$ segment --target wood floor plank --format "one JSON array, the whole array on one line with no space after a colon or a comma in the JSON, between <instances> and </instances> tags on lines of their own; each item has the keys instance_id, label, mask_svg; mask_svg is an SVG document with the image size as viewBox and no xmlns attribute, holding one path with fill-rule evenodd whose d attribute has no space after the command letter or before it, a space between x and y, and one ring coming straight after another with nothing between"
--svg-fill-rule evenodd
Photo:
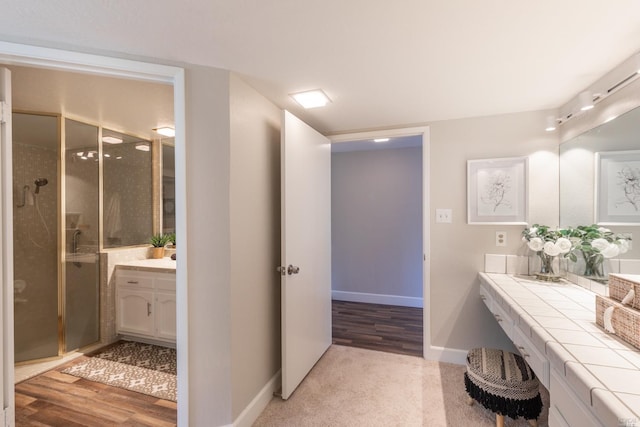
<instances>
[{"instance_id":1,"label":"wood floor plank","mask_svg":"<svg viewBox=\"0 0 640 427\"><path fill-rule=\"evenodd\" d=\"M389 352L412 355L422 357L423 353L423 310L419 308L339 301L332 301L333 343L338 344Z\"/></svg>"},{"instance_id":2,"label":"wood floor plank","mask_svg":"<svg viewBox=\"0 0 640 427\"><path fill-rule=\"evenodd\" d=\"M69 363L20 383L16 384L16 427L66 427L125 426L152 427L175 426L177 422L177 403L170 401L165 401L152 396L114 387L65 374L60 372L80 359Z\"/></svg>"}]
</instances>

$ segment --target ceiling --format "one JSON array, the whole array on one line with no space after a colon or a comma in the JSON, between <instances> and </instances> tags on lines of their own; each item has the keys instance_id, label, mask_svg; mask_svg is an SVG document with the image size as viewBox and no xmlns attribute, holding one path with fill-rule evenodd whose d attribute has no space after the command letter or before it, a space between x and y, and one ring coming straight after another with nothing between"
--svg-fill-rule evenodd
<instances>
[{"instance_id":1,"label":"ceiling","mask_svg":"<svg viewBox=\"0 0 640 427\"><path fill-rule=\"evenodd\" d=\"M508 0L400 0L314 0L140 0L127 2L72 0L23 0L2 2L0 36L2 40L104 53L115 53L211 66L232 70L283 109L287 108L325 134L415 125L441 120L557 108L640 49L640 3L636 0L539 0L531 3ZM321 87L334 102L324 108L304 111L295 105L287 94Z\"/></svg>"}]
</instances>

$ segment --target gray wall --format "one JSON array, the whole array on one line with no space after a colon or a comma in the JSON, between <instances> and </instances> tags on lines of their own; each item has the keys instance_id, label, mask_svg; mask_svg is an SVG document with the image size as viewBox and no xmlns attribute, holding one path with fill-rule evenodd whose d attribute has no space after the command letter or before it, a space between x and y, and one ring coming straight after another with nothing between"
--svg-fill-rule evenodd
<instances>
[{"instance_id":1,"label":"gray wall","mask_svg":"<svg viewBox=\"0 0 640 427\"><path fill-rule=\"evenodd\" d=\"M231 243L230 230L230 143L229 84L230 75L229 71L197 66L186 66L186 166L186 211L177 210L177 221L186 213L187 233L187 251L178 251L177 269L185 268L188 276L188 347L179 345L185 337L178 336L178 359L187 358L189 366L188 379L188 425L226 425L231 423L231 327L230 266ZM187 416L178 412L179 421ZM179 388L182 372L178 371Z\"/></svg>"},{"instance_id":2,"label":"gray wall","mask_svg":"<svg viewBox=\"0 0 640 427\"><path fill-rule=\"evenodd\" d=\"M332 291L338 291L422 298L422 147L332 153Z\"/></svg>"},{"instance_id":3,"label":"gray wall","mask_svg":"<svg viewBox=\"0 0 640 427\"><path fill-rule=\"evenodd\" d=\"M281 110L238 78L232 75L230 95L231 141L231 189L230 193L231 269L231 306L232 412L234 421L270 379L279 371L281 363L280 350L280 277L275 268L280 262L280 144Z\"/></svg>"},{"instance_id":4,"label":"gray wall","mask_svg":"<svg viewBox=\"0 0 640 427\"><path fill-rule=\"evenodd\" d=\"M467 225L466 220L466 160L506 157L529 156L529 222L558 226L559 211L558 134L544 131L545 111L540 111L437 122L430 124L431 145L430 180L431 223L430 256L430 327L432 346L466 350L479 345L507 347L511 345L478 296L478 272L484 269L484 253L515 254L523 250L520 234L525 226L521 225ZM435 223L436 208L452 208L454 221L450 224ZM495 247L495 231L506 231L508 242L507 247Z\"/></svg>"}]
</instances>

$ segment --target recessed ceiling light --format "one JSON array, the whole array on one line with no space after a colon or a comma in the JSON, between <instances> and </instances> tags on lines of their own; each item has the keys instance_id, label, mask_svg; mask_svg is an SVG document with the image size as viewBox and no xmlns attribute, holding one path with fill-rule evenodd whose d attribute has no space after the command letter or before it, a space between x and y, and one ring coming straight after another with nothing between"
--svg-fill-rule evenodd
<instances>
[{"instance_id":1,"label":"recessed ceiling light","mask_svg":"<svg viewBox=\"0 0 640 427\"><path fill-rule=\"evenodd\" d=\"M138 144L134 147L138 150L142 151L146 151L146 152L150 151L150 147L149 145L145 143L140 143L142 144Z\"/></svg>"},{"instance_id":2,"label":"recessed ceiling light","mask_svg":"<svg viewBox=\"0 0 640 427\"><path fill-rule=\"evenodd\" d=\"M377 143L387 142L391 139L387 138L377 138L373 140L373 141Z\"/></svg>"},{"instance_id":3,"label":"recessed ceiling light","mask_svg":"<svg viewBox=\"0 0 640 427\"><path fill-rule=\"evenodd\" d=\"M170 127L162 127L158 128L152 129L156 132L161 135L169 137L174 137L175 135L175 129Z\"/></svg>"},{"instance_id":4,"label":"recessed ceiling light","mask_svg":"<svg viewBox=\"0 0 640 427\"><path fill-rule=\"evenodd\" d=\"M587 91L583 91L585 92L580 93L579 98L580 109L583 111L586 111L591 109L594 108L593 99L591 92Z\"/></svg>"},{"instance_id":5,"label":"recessed ceiling light","mask_svg":"<svg viewBox=\"0 0 640 427\"><path fill-rule=\"evenodd\" d=\"M549 132L556 130L556 125L557 121L555 117L553 116L548 116L546 119L546 126L545 130Z\"/></svg>"},{"instance_id":6,"label":"recessed ceiling light","mask_svg":"<svg viewBox=\"0 0 640 427\"><path fill-rule=\"evenodd\" d=\"M327 95L319 89L295 93L290 95L296 102L306 109L321 107L326 105L331 102Z\"/></svg>"},{"instance_id":7,"label":"recessed ceiling light","mask_svg":"<svg viewBox=\"0 0 640 427\"><path fill-rule=\"evenodd\" d=\"M104 136L103 135L102 140L104 143L113 144L120 144L124 141L120 138L119 138L111 136Z\"/></svg>"}]
</instances>

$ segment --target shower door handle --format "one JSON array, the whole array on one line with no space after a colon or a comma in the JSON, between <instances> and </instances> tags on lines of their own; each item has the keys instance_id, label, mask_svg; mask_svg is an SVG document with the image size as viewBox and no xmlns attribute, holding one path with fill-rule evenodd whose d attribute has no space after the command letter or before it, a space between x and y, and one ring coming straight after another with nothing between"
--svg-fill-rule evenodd
<instances>
[{"instance_id":1,"label":"shower door handle","mask_svg":"<svg viewBox=\"0 0 640 427\"><path fill-rule=\"evenodd\" d=\"M147 315L150 316L151 314L151 303L148 302L147 305Z\"/></svg>"}]
</instances>

